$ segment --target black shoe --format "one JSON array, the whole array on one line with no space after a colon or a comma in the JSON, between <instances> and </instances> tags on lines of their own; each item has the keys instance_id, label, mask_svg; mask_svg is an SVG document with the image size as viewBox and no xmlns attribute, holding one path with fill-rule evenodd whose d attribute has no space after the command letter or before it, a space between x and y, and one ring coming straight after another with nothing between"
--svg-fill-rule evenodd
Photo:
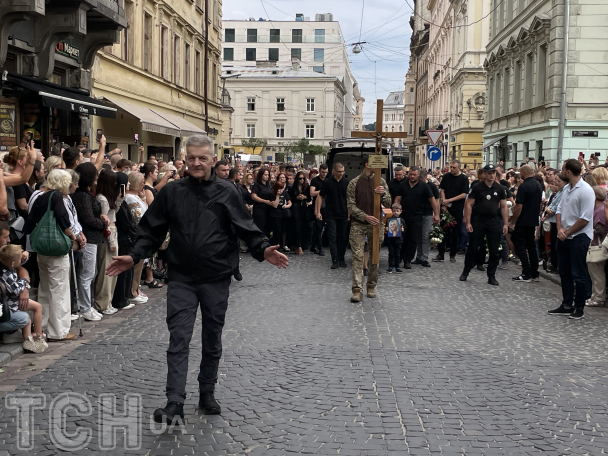
<instances>
[{"instance_id":1,"label":"black shoe","mask_svg":"<svg viewBox=\"0 0 608 456\"><path fill-rule=\"evenodd\" d=\"M477 265L477 270L484 272L485 270L484 266L482 265L484 264Z\"/></svg>"},{"instance_id":2,"label":"black shoe","mask_svg":"<svg viewBox=\"0 0 608 456\"><path fill-rule=\"evenodd\" d=\"M337 262L333 262L331 268L332 269L337 269L339 268L339 264Z\"/></svg>"},{"instance_id":3,"label":"black shoe","mask_svg":"<svg viewBox=\"0 0 608 456\"><path fill-rule=\"evenodd\" d=\"M429 262L427 261L423 261L419 264L421 264L421 266L430 268L431 266Z\"/></svg>"},{"instance_id":4,"label":"black shoe","mask_svg":"<svg viewBox=\"0 0 608 456\"><path fill-rule=\"evenodd\" d=\"M198 407L202 410L204 414L209 415L215 415L221 413L221 407L214 397L214 392L206 392L208 393L201 392L200 395Z\"/></svg>"},{"instance_id":5,"label":"black shoe","mask_svg":"<svg viewBox=\"0 0 608 456\"><path fill-rule=\"evenodd\" d=\"M468 273L465 273L463 272L460 277L459 280L462 281L467 281L468 275Z\"/></svg>"},{"instance_id":6,"label":"black shoe","mask_svg":"<svg viewBox=\"0 0 608 456\"><path fill-rule=\"evenodd\" d=\"M572 312L573 314L573 309L571 308L566 308L562 305L556 309L548 311L549 316L550 315L560 315L569 316Z\"/></svg>"},{"instance_id":7,"label":"black shoe","mask_svg":"<svg viewBox=\"0 0 608 456\"><path fill-rule=\"evenodd\" d=\"M243 277L239 270L237 270L233 273L234 279L238 281L242 281Z\"/></svg>"},{"instance_id":8,"label":"black shoe","mask_svg":"<svg viewBox=\"0 0 608 456\"><path fill-rule=\"evenodd\" d=\"M341 261L339 261L339 266L343 268L346 268L347 266L346 262L343 260Z\"/></svg>"},{"instance_id":9,"label":"black shoe","mask_svg":"<svg viewBox=\"0 0 608 456\"><path fill-rule=\"evenodd\" d=\"M164 408L159 408L155 410L153 415L155 423L162 423L171 424L175 419L179 417L182 421L184 420L183 403L173 402L168 402Z\"/></svg>"},{"instance_id":10,"label":"black shoe","mask_svg":"<svg viewBox=\"0 0 608 456\"><path fill-rule=\"evenodd\" d=\"M432 259L433 262L443 262L444 260L444 256L439 254L433 258Z\"/></svg>"},{"instance_id":11,"label":"black shoe","mask_svg":"<svg viewBox=\"0 0 608 456\"><path fill-rule=\"evenodd\" d=\"M314 246L310 248L310 252L315 254L319 254L317 253L319 252L317 247L315 246Z\"/></svg>"},{"instance_id":12,"label":"black shoe","mask_svg":"<svg viewBox=\"0 0 608 456\"><path fill-rule=\"evenodd\" d=\"M325 254L322 248L320 248L317 253L320 256L325 256Z\"/></svg>"},{"instance_id":13,"label":"black shoe","mask_svg":"<svg viewBox=\"0 0 608 456\"><path fill-rule=\"evenodd\" d=\"M528 283L532 281L533 280L529 277L522 274L520 275L512 278L513 281L518 282Z\"/></svg>"},{"instance_id":14,"label":"black shoe","mask_svg":"<svg viewBox=\"0 0 608 456\"><path fill-rule=\"evenodd\" d=\"M569 319L578 320L584 318L584 312L583 308L575 308L573 312L570 314Z\"/></svg>"},{"instance_id":15,"label":"black shoe","mask_svg":"<svg viewBox=\"0 0 608 456\"><path fill-rule=\"evenodd\" d=\"M495 277L491 277L489 278L488 279L488 284L495 286L499 286L499 284Z\"/></svg>"},{"instance_id":16,"label":"black shoe","mask_svg":"<svg viewBox=\"0 0 608 456\"><path fill-rule=\"evenodd\" d=\"M412 268L411 263L410 261L404 261L404 268L406 269L410 269Z\"/></svg>"},{"instance_id":17,"label":"black shoe","mask_svg":"<svg viewBox=\"0 0 608 456\"><path fill-rule=\"evenodd\" d=\"M418 265L422 265L423 263L423 261L419 259L415 259L411 264Z\"/></svg>"}]
</instances>

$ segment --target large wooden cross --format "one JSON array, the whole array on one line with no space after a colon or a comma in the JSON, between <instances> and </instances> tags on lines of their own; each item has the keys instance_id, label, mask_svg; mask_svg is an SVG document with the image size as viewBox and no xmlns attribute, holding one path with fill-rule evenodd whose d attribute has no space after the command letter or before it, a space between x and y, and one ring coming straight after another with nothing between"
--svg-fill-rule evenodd
<instances>
[{"instance_id":1,"label":"large wooden cross","mask_svg":"<svg viewBox=\"0 0 608 456\"><path fill-rule=\"evenodd\" d=\"M384 132L382 123L383 119L383 100L379 99L377 102L376 127L376 131L352 131L352 137L371 138L375 138L375 155L382 156L382 140L385 138L407 138L406 132ZM380 246L379 239L379 230L383 228L381 214L381 195L374 193L374 212L373 216L381 223L375 226L373 230L372 251L372 264L379 265L379 250ZM381 186L381 174L382 168L376 167L374 170L374 188Z\"/></svg>"}]
</instances>

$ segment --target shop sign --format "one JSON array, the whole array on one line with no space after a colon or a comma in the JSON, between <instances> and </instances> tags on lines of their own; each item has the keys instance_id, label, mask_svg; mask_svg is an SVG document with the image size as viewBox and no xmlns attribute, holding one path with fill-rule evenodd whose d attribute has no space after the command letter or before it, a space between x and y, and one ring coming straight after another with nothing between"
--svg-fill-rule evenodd
<instances>
[{"instance_id":1,"label":"shop sign","mask_svg":"<svg viewBox=\"0 0 608 456\"><path fill-rule=\"evenodd\" d=\"M572 131L572 137L598 137L598 131Z\"/></svg>"},{"instance_id":2,"label":"shop sign","mask_svg":"<svg viewBox=\"0 0 608 456\"><path fill-rule=\"evenodd\" d=\"M16 104L0 103L0 151L7 151L12 147L17 146L16 111Z\"/></svg>"},{"instance_id":3,"label":"shop sign","mask_svg":"<svg viewBox=\"0 0 608 456\"><path fill-rule=\"evenodd\" d=\"M55 53L65 56L72 59L72 60L79 61L80 57L80 49L73 45L62 40L57 43Z\"/></svg>"}]
</instances>

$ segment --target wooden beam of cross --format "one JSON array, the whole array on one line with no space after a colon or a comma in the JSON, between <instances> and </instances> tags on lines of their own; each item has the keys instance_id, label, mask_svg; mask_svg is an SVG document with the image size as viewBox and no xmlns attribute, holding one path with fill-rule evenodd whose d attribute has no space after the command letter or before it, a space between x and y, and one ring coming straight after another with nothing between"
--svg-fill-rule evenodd
<instances>
[{"instance_id":1,"label":"wooden beam of cross","mask_svg":"<svg viewBox=\"0 0 608 456\"><path fill-rule=\"evenodd\" d=\"M354 131L351 133L352 137L369 138L375 138L375 155L382 155L382 142L383 138L407 138L406 132L387 132L383 131L383 99L377 99L376 126L376 131ZM374 217L381 222L379 225L374 226L372 244L372 264L379 265L379 251L380 247L379 238L379 230L384 228L382 225L381 208L381 196L378 194L374 194ZM381 172L382 168L374 168L374 188L381 186Z\"/></svg>"}]
</instances>

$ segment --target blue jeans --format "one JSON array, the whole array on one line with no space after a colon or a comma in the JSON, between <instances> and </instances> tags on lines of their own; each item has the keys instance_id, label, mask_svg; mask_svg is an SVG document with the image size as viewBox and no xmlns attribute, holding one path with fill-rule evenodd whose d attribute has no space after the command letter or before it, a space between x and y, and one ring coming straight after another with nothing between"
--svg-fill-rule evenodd
<instances>
[{"instance_id":1,"label":"blue jeans","mask_svg":"<svg viewBox=\"0 0 608 456\"><path fill-rule=\"evenodd\" d=\"M588 273L586 261L587 252L590 244L590 240L586 234L582 233L575 236L571 239L561 240L557 239L557 249L559 273L560 274L563 298L562 305L567 309L572 307L573 303L576 308L584 309L588 293Z\"/></svg>"},{"instance_id":2,"label":"blue jeans","mask_svg":"<svg viewBox=\"0 0 608 456\"><path fill-rule=\"evenodd\" d=\"M6 332L18 330L26 326L30 319L28 313L23 311L16 311L11 313L11 318L8 322L0 323L0 332Z\"/></svg>"}]
</instances>

